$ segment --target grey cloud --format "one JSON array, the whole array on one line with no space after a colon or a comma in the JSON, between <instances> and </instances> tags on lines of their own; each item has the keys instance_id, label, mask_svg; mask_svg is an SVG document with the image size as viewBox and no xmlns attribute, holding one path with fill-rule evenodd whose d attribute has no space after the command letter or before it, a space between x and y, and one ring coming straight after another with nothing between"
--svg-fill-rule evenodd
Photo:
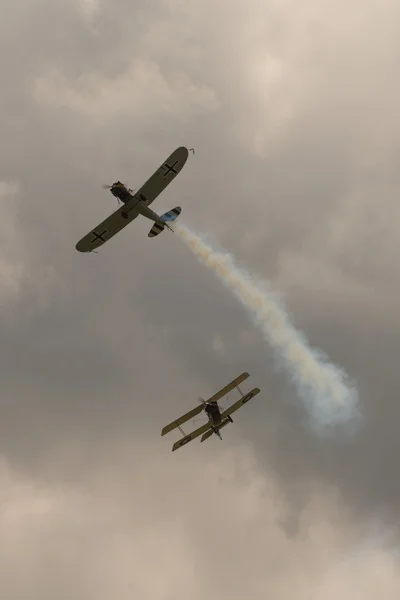
<instances>
[{"instance_id":1,"label":"grey cloud","mask_svg":"<svg viewBox=\"0 0 400 600\"><path fill-rule=\"evenodd\" d=\"M135 594L155 598L182 598L191 588L193 597L238 598L249 592L255 598L262 598L267 593L290 599L295 588L299 599L322 593L329 598L340 592L342 597L349 598L362 591L364 598L374 597L378 588L389 598L396 598L398 578L390 551L383 544L363 557L363 550L368 550L368 540L360 548L349 526L349 518L335 493L316 489L303 515L300 535L293 539L287 537L279 524L286 511L285 503L273 479L257 472L258 465L248 448L242 446L217 454L206 451L203 457L191 450L176 461L173 470L168 464L171 457L151 450L146 440L137 438L134 443L120 438L118 451L110 445L107 449L107 465L99 465L88 473L83 484L73 486L38 483L34 485L24 477L17 479L6 467L2 469L3 510L1 523L2 539L7 540L8 551L3 553L2 565L12 567L12 556L18 556L19 564L30 577L14 578L10 569L3 573L2 586L16 599L24 597L29 589L39 590L45 600L60 590L61 596L73 593L76 598L102 598L117 594L124 598ZM136 458L146 452L146 470ZM58 454L52 458L60 465L62 455Z\"/></svg>"},{"instance_id":2,"label":"grey cloud","mask_svg":"<svg viewBox=\"0 0 400 600\"><path fill-rule=\"evenodd\" d=\"M352 579L344 566L332 566L358 538L365 520L380 511L397 520L399 500L395 461L398 453L397 198L398 194L397 143L397 4L384 2L377 13L355 0L339 11L333 2L265 6L264 2L250 2L245 10L229 2L176 5L172 3L103 3L90 22L82 20L77 6L33 1L24 15L9 3L1 23L4 94L0 111L1 149L0 180L20 183L18 199L1 197L1 223L15 223L15 231L2 234L1 253L6 266L20 265L23 273L17 297L3 304L0 325L2 398L1 451L13 469L21 469L40 490L62 486L58 521L49 516L42 534L25 529L31 547L56 548L53 577L41 575L48 553L34 555L16 545L3 558L32 566L26 577L27 586L47 584L52 596L70 592L59 563L65 543L71 556L83 541L78 531L96 505L99 512L85 531L87 548L94 560L83 569L74 562L76 598L100 593L94 572L109 561L113 579L101 583L111 593L172 597L182 576L193 597L239 595L253 582L252 594L304 595L357 593L362 578ZM239 305L171 234L148 241L149 223L138 220L94 256L79 256L74 243L116 206L100 185L120 178L135 187L181 142L197 149L180 176L157 201L156 211L181 204L183 220L235 254L243 264L283 289L295 324L359 381L365 425L351 441L314 439L283 375L275 372L273 356ZM244 369L264 391L237 419L220 446L218 440L171 455L171 440L160 439L161 426L204 396L213 392ZM238 459L235 449L242 439L254 445L258 477L272 476L286 510L266 523L249 519L256 541L252 547L246 533L247 513L239 510L251 482L235 482L219 495L221 482ZM138 547L157 546L164 561L170 552L151 527L155 520L166 539L173 535L182 569L171 559L171 570L180 570L163 596L154 581L128 583L131 566L152 561L127 550L139 528ZM319 531L313 543L303 520L316 489L322 495L319 523L330 521L328 485L341 489L341 512L335 532ZM399 596L390 555L377 549L372 559L359 559L372 591L377 580L388 598ZM9 579L0 578L7 598L27 595L10 571ZM314 581L316 558L325 548L328 561L320 563L325 582ZM250 561L231 550L244 535ZM113 483L92 489L92 469ZM264 520L272 508L263 495L257 499ZM223 341L224 353L213 350L215 335ZM127 533L112 544L113 532L127 528ZM16 522L9 521L7 535L17 535ZM341 537L338 550L329 545L335 534ZM223 582L213 577L214 567L225 575ZM93 547L112 548L98 557ZM122 505L120 518L107 512ZM211 526L206 530L207 510L211 510Z\"/></svg>"}]
</instances>

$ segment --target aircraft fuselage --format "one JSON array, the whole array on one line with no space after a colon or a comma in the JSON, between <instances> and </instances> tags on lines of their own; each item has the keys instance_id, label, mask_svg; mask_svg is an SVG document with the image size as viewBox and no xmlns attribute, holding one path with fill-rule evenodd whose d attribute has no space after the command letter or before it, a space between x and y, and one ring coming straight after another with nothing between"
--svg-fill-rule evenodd
<instances>
[{"instance_id":1,"label":"aircraft fuselage","mask_svg":"<svg viewBox=\"0 0 400 600\"><path fill-rule=\"evenodd\" d=\"M206 412L209 419L213 426L218 427L221 423L221 414L217 403L212 402L205 405L205 412Z\"/></svg>"},{"instance_id":2,"label":"aircraft fuselage","mask_svg":"<svg viewBox=\"0 0 400 600\"><path fill-rule=\"evenodd\" d=\"M222 440L221 434L220 433L220 429L225 426L229 422L233 422L232 418L228 415L227 417L223 419L217 402L211 402L206 404L205 411L208 417L213 430L216 435Z\"/></svg>"},{"instance_id":3,"label":"aircraft fuselage","mask_svg":"<svg viewBox=\"0 0 400 600\"><path fill-rule=\"evenodd\" d=\"M130 201L133 197L131 194L131 192L127 189L125 185L118 181L118 182L114 183L110 189L111 193L121 201L121 202L126 203Z\"/></svg>"},{"instance_id":4,"label":"aircraft fuselage","mask_svg":"<svg viewBox=\"0 0 400 600\"><path fill-rule=\"evenodd\" d=\"M121 182L118 181L113 184L110 189L111 193L127 206L126 212L122 213L122 216L127 216L130 212L135 219L139 214L148 218L163 227L172 228L162 220L158 214L153 211L147 206L147 202L145 197L132 195L131 191Z\"/></svg>"}]
</instances>

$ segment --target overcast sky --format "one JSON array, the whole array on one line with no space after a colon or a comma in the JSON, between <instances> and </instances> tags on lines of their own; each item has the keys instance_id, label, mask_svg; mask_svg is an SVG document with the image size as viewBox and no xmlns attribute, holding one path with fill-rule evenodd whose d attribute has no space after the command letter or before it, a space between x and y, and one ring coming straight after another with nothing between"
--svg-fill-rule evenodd
<instances>
[{"instance_id":1,"label":"overcast sky","mask_svg":"<svg viewBox=\"0 0 400 600\"><path fill-rule=\"evenodd\" d=\"M331 0L218 0L73 0L4 1L0 26L0 239L1 375L0 462L0 597L9 600L70 600L244 600L313 600L398 599L400 592L398 561L400 489L399 318L400 129L399 108L400 8L394 0L335 2ZM151 207L160 213L180 204L183 222L235 255L237 261L282 292L294 324L358 382L363 424L353 436L323 439L312 434L305 411L282 373L276 371L273 353L237 300L200 264L178 237L166 232L151 241L147 236L152 223L140 217L93 256L77 253L75 243L117 207L114 197L100 186L120 179L135 189L180 145L196 148L180 175ZM213 436L205 445L196 441L174 454L170 448L179 435L159 436L163 426L196 405L198 396L208 397L245 370L252 376L242 388L261 387L263 392L237 414L233 425L223 430L223 443ZM237 398L231 393L223 406Z\"/></svg>"}]
</instances>

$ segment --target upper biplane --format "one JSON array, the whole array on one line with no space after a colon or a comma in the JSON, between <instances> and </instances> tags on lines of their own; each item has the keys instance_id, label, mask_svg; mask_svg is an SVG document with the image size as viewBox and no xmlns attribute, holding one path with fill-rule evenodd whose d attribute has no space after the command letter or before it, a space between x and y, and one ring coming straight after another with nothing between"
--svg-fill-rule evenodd
<instances>
[{"instance_id":1,"label":"upper biplane","mask_svg":"<svg viewBox=\"0 0 400 600\"><path fill-rule=\"evenodd\" d=\"M174 451L198 437L202 435L201 442L205 441L214 433L222 440L220 430L229 423L233 422L231 414L240 408L252 398L260 392L260 388L254 388L245 395L241 391L239 384L249 377L249 373L245 372L238 377L207 400L201 400L201 404L187 413L163 428L161 434L162 436L177 428L178 428L184 437L173 444L172 451ZM188 435L182 430L181 425L200 414L204 410L208 417L208 422ZM241 398L221 413L218 405L218 401L236 387L241 394Z\"/></svg>"},{"instance_id":2,"label":"upper biplane","mask_svg":"<svg viewBox=\"0 0 400 600\"><path fill-rule=\"evenodd\" d=\"M117 199L122 202L122 206L86 235L76 244L76 249L81 252L91 252L102 245L132 221L140 214L155 222L147 236L154 237L163 231L165 227L172 231L169 223L177 219L181 211L181 207L176 207L160 216L148 207L156 198L178 174L186 163L189 150L183 146L176 149L148 180L142 185L138 191L134 192L119 181L110 186L106 186Z\"/></svg>"}]
</instances>

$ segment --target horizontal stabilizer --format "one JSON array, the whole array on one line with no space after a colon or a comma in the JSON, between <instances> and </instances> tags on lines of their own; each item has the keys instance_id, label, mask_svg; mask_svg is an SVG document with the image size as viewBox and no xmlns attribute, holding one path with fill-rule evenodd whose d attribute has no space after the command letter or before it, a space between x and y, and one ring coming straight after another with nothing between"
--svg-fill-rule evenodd
<instances>
[{"instance_id":1,"label":"horizontal stabilizer","mask_svg":"<svg viewBox=\"0 0 400 600\"><path fill-rule=\"evenodd\" d=\"M158 223L154 223L148 235L148 237L155 237L165 229L165 226L159 225Z\"/></svg>"},{"instance_id":2,"label":"horizontal stabilizer","mask_svg":"<svg viewBox=\"0 0 400 600\"><path fill-rule=\"evenodd\" d=\"M201 437L201 442L203 442L213 435L214 431L212 429L203 434L202 439Z\"/></svg>"},{"instance_id":3,"label":"horizontal stabilizer","mask_svg":"<svg viewBox=\"0 0 400 600\"><path fill-rule=\"evenodd\" d=\"M203 434L202 439L201 437L201 442L203 442L209 438L214 432L214 431L213 427L212 429ZM218 427L218 431L220 430L231 422L229 418L226 418Z\"/></svg>"},{"instance_id":4,"label":"horizontal stabilizer","mask_svg":"<svg viewBox=\"0 0 400 600\"><path fill-rule=\"evenodd\" d=\"M181 207L176 207L160 216L160 220L166 223L167 227L169 223L175 221L181 212ZM147 237L154 237L161 233L166 227L162 225L155 222L149 233Z\"/></svg>"},{"instance_id":5,"label":"horizontal stabilizer","mask_svg":"<svg viewBox=\"0 0 400 600\"><path fill-rule=\"evenodd\" d=\"M182 210L181 207L176 207L172 209L161 215L160 219L165 222L170 222L175 221L180 214Z\"/></svg>"}]
</instances>

